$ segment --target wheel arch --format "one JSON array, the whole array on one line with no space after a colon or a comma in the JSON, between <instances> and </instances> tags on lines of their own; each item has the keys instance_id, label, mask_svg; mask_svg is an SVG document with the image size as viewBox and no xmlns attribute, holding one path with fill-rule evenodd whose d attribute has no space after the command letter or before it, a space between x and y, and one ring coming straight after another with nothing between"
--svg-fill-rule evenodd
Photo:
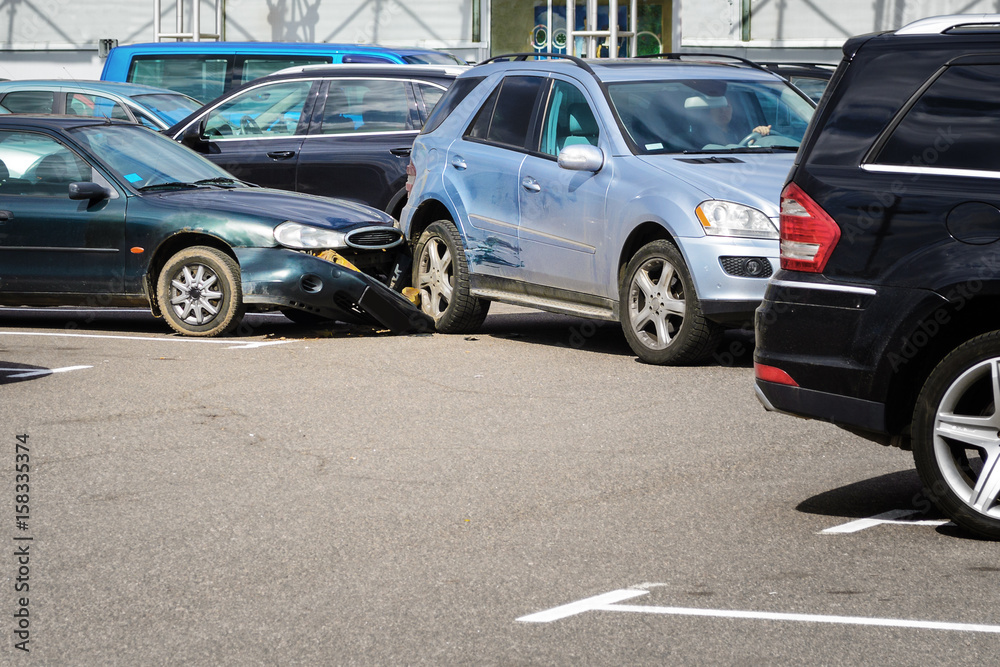
<instances>
[{"instance_id":1,"label":"wheel arch","mask_svg":"<svg viewBox=\"0 0 1000 667\"><path fill-rule=\"evenodd\" d=\"M616 285L621 285L625 270L629 262L639 249L651 242L657 240L666 240L680 248L674 236L660 222L646 221L635 227L626 238L622 246L619 256L616 269Z\"/></svg>"},{"instance_id":2,"label":"wheel arch","mask_svg":"<svg viewBox=\"0 0 1000 667\"><path fill-rule=\"evenodd\" d=\"M194 232L179 232L163 240L153 252L145 276L145 285L147 298L154 315L161 316L156 296L156 283L160 273L167 261L178 252L187 248L197 246L203 246L215 248L232 258L239 268L239 261L231 246L220 238L209 234Z\"/></svg>"},{"instance_id":3,"label":"wheel arch","mask_svg":"<svg viewBox=\"0 0 1000 667\"><path fill-rule=\"evenodd\" d=\"M439 220L446 219L455 224L455 217L447 207L437 199L429 199L420 203L420 204L410 217L409 226L409 240L411 244L416 242L427 227L432 223Z\"/></svg>"}]
</instances>

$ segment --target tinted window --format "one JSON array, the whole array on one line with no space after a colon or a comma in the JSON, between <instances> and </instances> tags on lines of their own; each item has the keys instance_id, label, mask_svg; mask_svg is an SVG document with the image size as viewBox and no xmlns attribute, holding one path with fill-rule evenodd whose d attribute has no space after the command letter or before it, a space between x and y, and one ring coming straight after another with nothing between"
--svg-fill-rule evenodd
<instances>
[{"instance_id":1,"label":"tinted window","mask_svg":"<svg viewBox=\"0 0 1000 667\"><path fill-rule=\"evenodd\" d=\"M209 138L260 138L291 135L295 133L312 84L311 80L295 80L258 86L234 96L209 113L205 127L205 136Z\"/></svg>"},{"instance_id":2,"label":"tinted window","mask_svg":"<svg viewBox=\"0 0 1000 667\"><path fill-rule=\"evenodd\" d=\"M137 56L132 62L126 81L170 89L186 94L204 103L222 94L227 79L228 61L225 57L207 57L203 56L175 57Z\"/></svg>"},{"instance_id":3,"label":"tinted window","mask_svg":"<svg viewBox=\"0 0 1000 667\"><path fill-rule=\"evenodd\" d=\"M53 138L37 133L0 131L0 175L7 174L0 181L0 195L17 195L67 197L69 183L93 180L91 167L78 156Z\"/></svg>"},{"instance_id":4,"label":"tinted window","mask_svg":"<svg viewBox=\"0 0 1000 667\"><path fill-rule=\"evenodd\" d=\"M481 110L468 136L511 147L524 148L527 144L527 136L539 90L546 79L538 77L512 76L505 78L501 86L490 98ZM490 104L495 98L495 106Z\"/></svg>"},{"instance_id":5,"label":"tinted window","mask_svg":"<svg viewBox=\"0 0 1000 667\"><path fill-rule=\"evenodd\" d=\"M446 92L446 88L425 83L419 82L414 82L422 100L427 114L431 113L437 104Z\"/></svg>"},{"instance_id":6,"label":"tinted window","mask_svg":"<svg viewBox=\"0 0 1000 667\"><path fill-rule=\"evenodd\" d=\"M249 57L244 60L240 78L241 83L245 83L257 78L265 76L285 68L319 64L332 63L332 57L289 57L285 58L275 57L261 57L255 58Z\"/></svg>"},{"instance_id":7,"label":"tinted window","mask_svg":"<svg viewBox=\"0 0 1000 667\"><path fill-rule=\"evenodd\" d=\"M102 117L123 120L131 120L124 108L112 99L103 96L81 93L69 93L66 97L66 114L72 115Z\"/></svg>"},{"instance_id":8,"label":"tinted window","mask_svg":"<svg viewBox=\"0 0 1000 667\"><path fill-rule=\"evenodd\" d=\"M6 94L2 99L3 106L13 113L52 113L54 102L54 93L50 91L17 91Z\"/></svg>"},{"instance_id":9,"label":"tinted window","mask_svg":"<svg viewBox=\"0 0 1000 667\"><path fill-rule=\"evenodd\" d=\"M393 63L394 61L388 58L376 56L355 54L353 55L347 55L343 56L342 61L344 63L357 63L380 64Z\"/></svg>"},{"instance_id":10,"label":"tinted window","mask_svg":"<svg viewBox=\"0 0 1000 667\"><path fill-rule=\"evenodd\" d=\"M407 89L407 82L391 80L335 80L330 83L321 129L323 134L333 134L357 132L395 132L413 129L409 121L410 105Z\"/></svg>"},{"instance_id":11,"label":"tinted window","mask_svg":"<svg viewBox=\"0 0 1000 667\"><path fill-rule=\"evenodd\" d=\"M555 157L565 146L577 144L597 145L599 134L598 123L583 93L573 85L566 82L556 80L553 85L543 126L539 151Z\"/></svg>"},{"instance_id":12,"label":"tinted window","mask_svg":"<svg viewBox=\"0 0 1000 667\"><path fill-rule=\"evenodd\" d=\"M401 57L407 64L441 64L448 65L459 64L464 65L466 63L455 56L451 54L440 52L426 53L405 55Z\"/></svg>"},{"instance_id":13,"label":"tinted window","mask_svg":"<svg viewBox=\"0 0 1000 667\"><path fill-rule=\"evenodd\" d=\"M424 127L423 133L429 133L436 129L483 79L485 77L466 77L455 80L442 99L437 102Z\"/></svg>"},{"instance_id":14,"label":"tinted window","mask_svg":"<svg viewBox=\"0 0 1000 667\"><path fill-rule=\"evenodd\" d=\"M1000 118L1000 65L950 67L931 85L909 111L896 128L875 161L885 164L1000 171L1000 133L997 129Z\"/></svg>"}]
</instances>

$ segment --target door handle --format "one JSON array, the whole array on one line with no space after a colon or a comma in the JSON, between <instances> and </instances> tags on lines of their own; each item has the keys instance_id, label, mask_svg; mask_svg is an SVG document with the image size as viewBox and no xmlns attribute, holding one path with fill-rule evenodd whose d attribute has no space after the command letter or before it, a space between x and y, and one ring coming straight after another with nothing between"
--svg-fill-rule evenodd
<instances>
[{"instance_id":1,"label":"door handle","mask_svg":"<svg viewBox=\"0 0 1000 667\"><path fill-rule=\"evenodd\" d=\"M10 211L0 211L0 224L6 223L6 222L14 219L14 214Z\"/></svg>"},{"instance_id":2,"label":"door handle","mask_svg":"<svg viewBox=\"0 0 1000 667\"><path fill-rule=\"evenodd\" d=\"M464 170L467 168L467 164L464 159L460 156L456 156L452 158L451 165L455 168L459 170Z\"/></svg>"},{"instance_id":3,"label":"door handle","mask_svg":"<svg viewBox=\"0 0 1000 667\"><path fill-rule=\"evenodd\" d=\"M273 159L280 160L289 159L295 155L295 151L273 151L265 154L269 157Z\"/></svg>"},{"instance_id":4,"label":"door handle","mask_svg":"<svg viewBox=\"0 0 1000 667\"><path fill-rule=\"evenodd\" d=\"M537 181L533 177L527 176L522 179L521 184L524 189L531 192L540 192L541 187Z\"/></svg>"},{"instance_id":5,"label":"door handle","mask_svg":"<svg viewBox=\"0 0 1000 667\"><path fill-rule=\"evenodd\" d=\"M399 157L408 157L411 153L411 148L407 147L402 148L394 148L389 151L392 154Z\"/></svg>"}]
</instances>

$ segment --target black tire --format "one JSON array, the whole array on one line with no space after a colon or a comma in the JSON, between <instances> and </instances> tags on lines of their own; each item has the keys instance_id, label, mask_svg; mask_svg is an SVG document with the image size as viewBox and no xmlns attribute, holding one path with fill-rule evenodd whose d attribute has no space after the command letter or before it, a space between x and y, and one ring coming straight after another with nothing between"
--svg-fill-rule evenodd
<instances>
[{"instance_id":1,"label":"black tire","mask_svg":"<svg viewBox=\"0 0 1000 667\"><path fill-rule=\"evenodd\" d=\"M1000 539L1000 414L996 407L1000 401L1000 383L994 380L1000 370L1000 330L971 339L958 347L942 360L928 377L918 397L911 428L914 461L928 496L947 517L973 533L993 539Z\"/></svg>"},{"instance_id":2,"label":"black tire","mask_svg":"<svg viewBox=\"0 0 1000 667\"><path fill-rule=\"evenodd\" d=\"M723 327L704 318L689 271L678 249L670 241L656 240L642 247L628 263L620 287L620 317L623 330L631 348L643 362L661 365L678 365L698 362L711 354L719 343Z\"/></svg>"},{"instance_id":3,"label":"black tire","mask_svg":"<svg viewBox=\"0 0 1000 667\"><path fill-rule=\"evenodd\" d=\"M451 221L443 220L431 223L420 236L414 252L415 259L412 271L412 285L420 291L420 308L428 315L434 319L436 330L443 333L472 333L480 327L488 313L490 302L471 296L467 261L459 232Z\"/></svg>"},{"instance_id":4,"label":"black tire","mask_svg":"<svg viewBox=\"0 0 1000 667\"><path fill-rule=\"evenodd\" d=\"M157 278L157 296L162 316L174 330L185 335L203 337L221 336L230 333L241 323L245 310L242 297L240 268L233 258L216 249L202 246L194 246L178 252L167 261Z\"/></svg>"},{"instance_id":5,"label":"black tire","mask_svg":"<svg viewBox=\"0 0 1000 667\"><path fill-rule=\"evenodd\" d=\"M329 318L313 313L289 307L284 307L279 309L283 315L294 323L307 326L313 326L334 321Z\"/></svg>"}]
</instances>

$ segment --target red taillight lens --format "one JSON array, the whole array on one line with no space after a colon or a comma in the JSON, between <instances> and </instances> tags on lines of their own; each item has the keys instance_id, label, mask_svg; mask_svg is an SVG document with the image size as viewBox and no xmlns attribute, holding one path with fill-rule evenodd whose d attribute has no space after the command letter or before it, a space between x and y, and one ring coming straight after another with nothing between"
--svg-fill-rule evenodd
<instances>
[{"instance_id":1,"label":"red taillight lens","mask_svg":"<svg viewBox=\"0 0 1000 667\"><path fill-rule=\"evenodd\" d=\"M755 377L758 379L779 384L794 386L800 386L790 376L787 372L775 367L756 363L754 365Z\"/></svg>"},{"instance_id":2,"label":"red taillight lens","mask_svg":"<svg viewBox=\"0 0 1000 667\"><path fill-rule=\"evenodd\" d=\"M795 183L789 183L781 194L780 223L780 265L782 269L821 273L841 236L840 228L836 223L824 210Z\"/></svg>"},{"instance_id":3,"label":"red taillight lens","mask_svg":"<svg viewBox=\"0 0 1000 667\"><path fill-rule=\"evenodd\" d=\"M416 175L416 170L415 166L411 160L407 165L406 170L406 174L407 178L405 188L408 195L411 192L413 187Z\"/></svg>"}]
</instances>

